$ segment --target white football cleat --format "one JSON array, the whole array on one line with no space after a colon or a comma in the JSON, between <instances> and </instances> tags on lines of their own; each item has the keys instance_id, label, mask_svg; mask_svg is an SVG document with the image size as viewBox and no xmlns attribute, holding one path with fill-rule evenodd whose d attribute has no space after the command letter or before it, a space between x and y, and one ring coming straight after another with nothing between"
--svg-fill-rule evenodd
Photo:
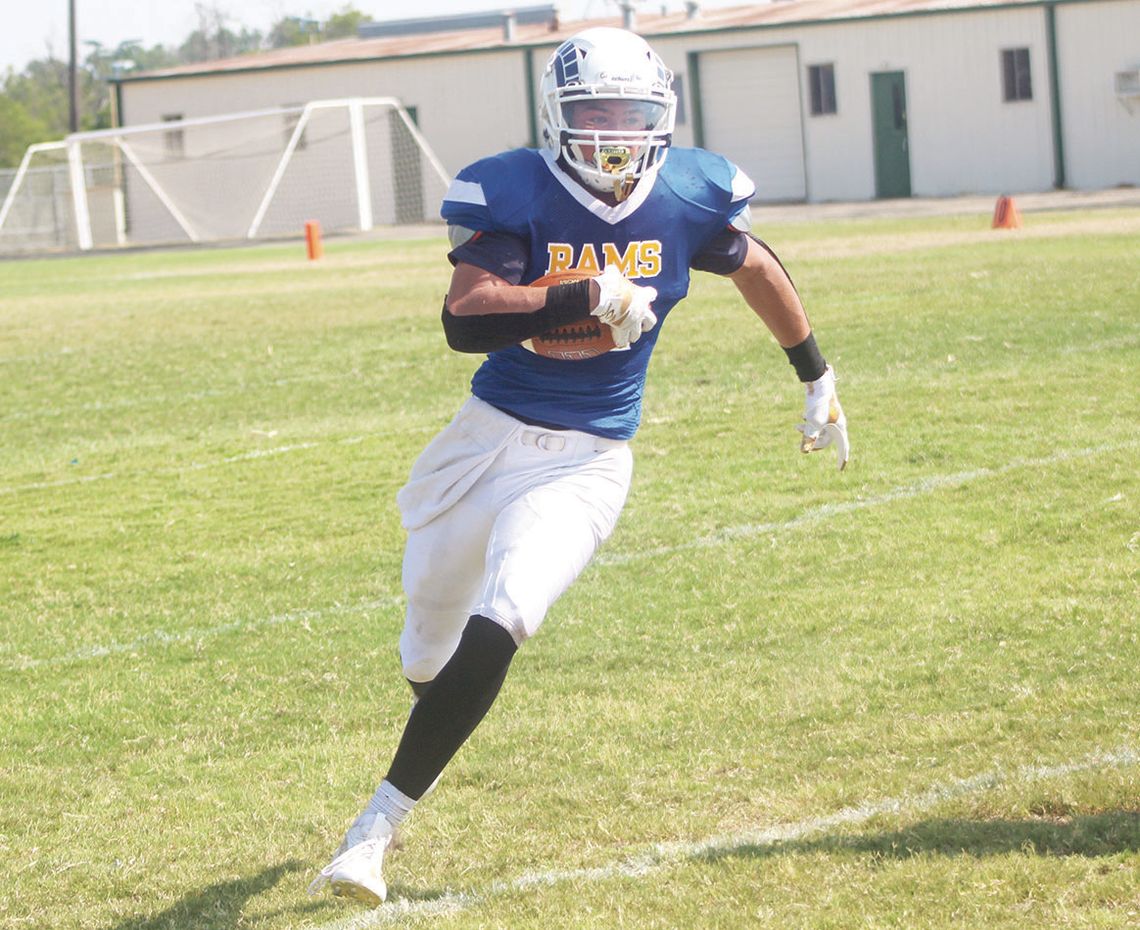
<instances>
[{"instance_id":1,"label":"white football cleat","mask_svg":"<svg viewBox=\"0 0 1140 930\"><path fill-rule=\"evenodd\" d=\"M308 893L316 896L327 883L334 895L351 898L372 907L378 907L386 898L387 888L382 873L384 855L393 837L392 827L382 818L378 818L377 824L368 838L340 850L309 886Z\"/></svg>"}]
</instances>

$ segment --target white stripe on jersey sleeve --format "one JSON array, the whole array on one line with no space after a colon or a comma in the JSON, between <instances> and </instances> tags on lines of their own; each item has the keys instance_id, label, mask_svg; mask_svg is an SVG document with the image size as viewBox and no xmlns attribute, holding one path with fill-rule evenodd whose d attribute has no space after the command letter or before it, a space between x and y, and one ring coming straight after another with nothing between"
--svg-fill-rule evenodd
<instances>
[{"instance_id":1,"label":"white stripe on jersey sleeve","mask_svg":"<svg viewBox=\"0 0 1140 930\"><path fill-rule=\"evenodd\" d=\"M737 166L732 181L732 203L751 200L756 190L754 182Z\"/></svg>"},{"instance_id":2,"label":"white stripe on jersey sleeve","mask_svg":"<svg viewBox=\"0 0 1140 930\"><path fill-rule=\"evenodd\" d=\"M729 228L739 232L750 232L752 221L749 202L755 192L755 186L751 179L737 166L732 181L732 204L738 208L729 221Z\"/></svg>"},{"instance_id":3,"label":"white stripe on jersey sleeve","mask_svg":"<svg viewBox=\"0 0 1140 930\"><path fill-rule=\"evenodd\" d=\"M745 203L729 220L728 227L737 232L745 233L750 232L752 225L752 217L749 203Z\"/></svg>"},{"instance_id":4,"label":"white stripe on jersey sleeve","mask_svg":"<svg viewBox=\"0 0 1140 930\"><path fill-rule=\"evenodd\" d=\"M481 206L486 206L487 202L481 184L474 182L464 181L456 179L452 181L443 199L451 202L471 204Z\"/></svg>"}]
</instances>

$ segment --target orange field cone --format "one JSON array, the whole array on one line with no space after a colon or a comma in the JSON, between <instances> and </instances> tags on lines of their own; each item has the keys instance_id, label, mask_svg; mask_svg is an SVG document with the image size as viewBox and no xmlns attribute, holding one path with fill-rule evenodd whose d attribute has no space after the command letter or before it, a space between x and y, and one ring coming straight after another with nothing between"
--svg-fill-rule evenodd
<instances>
[{"instance_id":1,"label":"orange field cone","mask_svg":"<svg viewBox=\"0 0 1140 930\"><path fill-rule=\"evenodd\" d=\"M308 260L315 260L323 257L323 245L321 239L321 233L319 221L311 220L305 223L305 234Z\"/></svg>"},{"instance_id":2,"label":"orange field cone","mask_svg":"<svg viewBox=\"0 0 1140 930\"><path fill-rule=\"evenodd\" d=\"M992 228L997 229L1013 229L1022 227L1022 221L1013 197L1002 195L997 200L993 217Z\"/></svg>"}]
</instances>

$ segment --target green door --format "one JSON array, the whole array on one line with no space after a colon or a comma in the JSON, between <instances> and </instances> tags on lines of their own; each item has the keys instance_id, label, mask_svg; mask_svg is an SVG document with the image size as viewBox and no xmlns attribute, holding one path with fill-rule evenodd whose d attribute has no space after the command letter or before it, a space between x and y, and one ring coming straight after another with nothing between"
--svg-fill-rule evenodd
<instances>
[{"instance_id":1,"label":"green door","mask_svg":"<svg viewBox=\"0 0 1140 930\"><path fill-rule=\"evenodd\" d=\"M905 83L904 72L871 73L873 133L876 195L879 199L907 197L911 196L911 186L908 147Z\"/></svg>"}]
</instances>

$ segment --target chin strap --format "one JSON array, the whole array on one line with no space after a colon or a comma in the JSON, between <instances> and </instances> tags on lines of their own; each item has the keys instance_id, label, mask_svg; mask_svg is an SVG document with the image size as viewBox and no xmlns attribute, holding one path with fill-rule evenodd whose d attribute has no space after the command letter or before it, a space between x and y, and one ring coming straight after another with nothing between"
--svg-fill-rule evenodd
<instances>
[{"instance_id":1,"label":"chin strap","mask_svg":"<svg viewBox=\"0 0 1140 930\"><path fill-rule=\"evenodd\" d=\"M578 183L595 196L604 199L607 195L603 192L599 192L598 188L585 182L582 176L574 167L568 156L564 153L559 156L556 163L560 169L576 179ZM621 203L631 195L639 179L635 177L614 178L612 193L615 203Z\"/></svg>"},{"instance_id":2,"label":"chin strap","mask_svg":"<svg viewBox=\"0 0 1140 930\"><path fill-rule=\"evenodd\" d=\"M614 181L614 187L613 194L617 202L620 203L627 199L632 192L636 183L636 179L627 177Z\"/></svg>"}]
</instances>

